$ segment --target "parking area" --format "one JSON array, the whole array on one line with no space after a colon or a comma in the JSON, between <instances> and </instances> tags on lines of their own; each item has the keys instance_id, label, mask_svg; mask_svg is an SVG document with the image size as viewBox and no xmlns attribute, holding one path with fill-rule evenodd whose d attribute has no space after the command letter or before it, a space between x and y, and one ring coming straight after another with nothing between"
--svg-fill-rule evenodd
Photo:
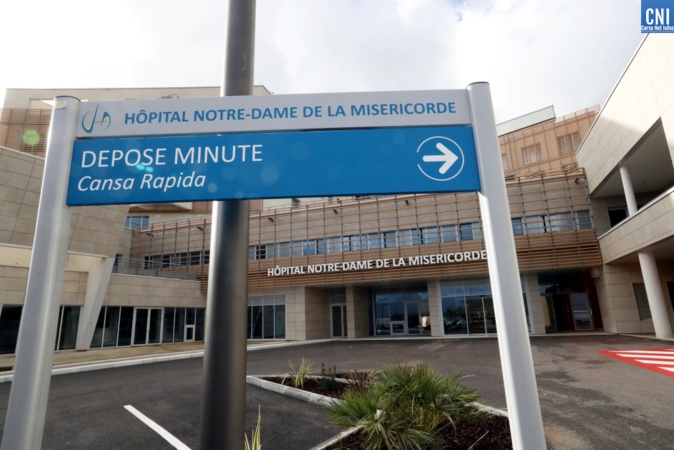
<instances>
[{"instance_id":1,"label":"parking area","mask_svg":"<svg viewBox=\"0 0 674 450\"><path fill-rule=\"evenodd\" d=\"M674 342L618 335L598 334L589 336L563 336L533 337L531 341L546 437L552 450L672 448L671 393L674 388L674 378L658 371L649 370L647 363L633 364L605 353L645 355L674 347ZM137 448L158 449L175 448L131 413L126 406L131 405L189 448L198 447L201 388L201 357L184 359L55 376L52 381L45 429L44 448ZM466 376L464 383L480 392L483 404L506 410L497 340L493 338L463 339L376 339L249 347L247 371L249 375L284 374L292 361L296 368L303 357L314 363L314 373L320 372L320 366L336 367L338 371L375 369L387 364L427 364L445 373L460 372ZM253 429L260 407L262 418L262 443L265 448L308 450L340 430L329 423L321 407L250 386L247 393L246 427ZM1 383L0 388L0 421L4 422L10 383Z\"/></svg>"}]
</instances>

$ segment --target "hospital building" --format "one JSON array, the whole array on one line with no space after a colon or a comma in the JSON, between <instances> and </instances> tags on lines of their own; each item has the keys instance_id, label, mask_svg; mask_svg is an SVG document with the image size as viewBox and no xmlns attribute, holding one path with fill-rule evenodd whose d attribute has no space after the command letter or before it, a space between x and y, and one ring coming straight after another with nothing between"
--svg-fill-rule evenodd
<instances>
[{"instance_id":1,"label":"hospital building","mask_svg":"<svg viewBox=\"0 0 674 450\"><path fill-rule=\"evenodd\" d=\"M552 105L496 125L511 215L509 222L496 225L513 230L528 328L530 335L600 331L672 338L674 279L674 42L664 34L647 34L602 107L594 106L558 115ZM248 266L248 339L300 341L322 339L497 336L478 193L421 194L251 200ZM203 341L208 286L212 203L206 202L169 203L73 207L55 347L58 351L196 341ZM7 89L0 114L0 353L14 353L26 287L44 166L45 146L54 96L69 95L84 101L216 97L220 88L94 89ZM254 95L272 95L265 87L256 86Z\"/></svg>"}]
</instances>

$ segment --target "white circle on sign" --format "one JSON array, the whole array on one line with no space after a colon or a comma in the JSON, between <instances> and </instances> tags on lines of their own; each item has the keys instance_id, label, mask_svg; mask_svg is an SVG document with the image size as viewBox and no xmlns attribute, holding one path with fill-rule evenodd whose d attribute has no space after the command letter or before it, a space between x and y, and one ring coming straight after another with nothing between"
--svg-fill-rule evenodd
<instances>
[{"instance_id":1,"label":"white circle on sign","mask_svg":"<svg viewBox=\"0 0 674 450\"><path fill-rule=\"evenodd\" d=\"M448 181L459 175L463 168L465 160L463 152L461 148L456 142L449 138L441 136L436 136L425 139L419 146L416 153L420 156L421 160L417 165L420 171L427 177L435 181Z\"/></svg>"}]
</instances>

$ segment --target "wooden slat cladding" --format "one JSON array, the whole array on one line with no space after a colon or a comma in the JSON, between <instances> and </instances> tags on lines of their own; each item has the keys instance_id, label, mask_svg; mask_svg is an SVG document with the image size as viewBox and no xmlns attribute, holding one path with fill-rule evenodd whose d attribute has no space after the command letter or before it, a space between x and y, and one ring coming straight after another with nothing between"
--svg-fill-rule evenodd
<instances>
[{"instance_id":1,"label":"wooden slat cladding","mask_svg":"<svg viewBox=\"0 0 674 450\"><path fill-rule=\"evenodd\" d=\"M300 285L335 285L351 283L380 282L391 280L462 277L487 274L487 265L485 261L377 268L366 270L343 270L268 277L268 270L277 267L306 267L311 265L400 258L484 250L478 193L451 193L341 199L280 209L251 211L249 238L251 257L256 258L249 261L249 280L251 288L266 288ZM531 271L600 266L602 262L596 235L591 223L591 209L583 171L575 169L557 170L535 175L528 174L507 183L512 222L499 225L513 228L521 271ZM159 224L134 232L132 257L140 262L147 256L170 255L164 259L172 261L200 251L206 252L210 241L211 219L201 219ZM208 267L181 269L199 275L206 289Z\"/></svg>"}]
</instances>

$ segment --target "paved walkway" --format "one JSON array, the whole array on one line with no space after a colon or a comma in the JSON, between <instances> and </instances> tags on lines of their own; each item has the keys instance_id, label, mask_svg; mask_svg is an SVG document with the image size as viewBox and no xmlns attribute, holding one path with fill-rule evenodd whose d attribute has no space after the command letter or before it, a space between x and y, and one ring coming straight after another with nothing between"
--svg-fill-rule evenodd
<instances>
[{"instance_id":1,"label":"paved walkway","mask_svg":"<svg viewBox=\"0 0 674 450\"><path fill-rule=\"evenodd\" d=\"M77 351L71 350L54 352L52 375L70 373L88 370L94 370L155 362L192 358L203 356L204 342L185 342L181 343L102 349L96 349L84 351ZM12 370L15 363L15 355L0 355L0 383L11 381L13 374ZM263 349L278 346L300 345L300 342L272 341L268 342L251 342L247 344L248 350Z\"/></svg>"}]
</instances>

